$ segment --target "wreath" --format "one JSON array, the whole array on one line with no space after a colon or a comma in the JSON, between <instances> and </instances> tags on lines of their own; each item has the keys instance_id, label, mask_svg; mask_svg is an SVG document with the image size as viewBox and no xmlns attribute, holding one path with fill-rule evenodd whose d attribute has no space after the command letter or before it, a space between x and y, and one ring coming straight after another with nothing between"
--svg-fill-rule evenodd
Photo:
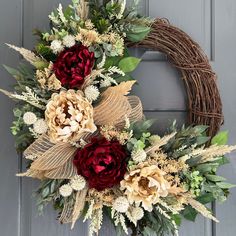
<instances>
[{"instance_id":1,"label":"wreath","mask_svg":"<svg viewBox=\"0 0 236 236\"><path fill-rule=\"evenodd\" d=\"M89 227L89 235L98 234L103 220L103 215L107 215L112 221L117 230L117 235L128 234L128 229L132 229L132 235L154 235L177 234L182 217L193 221L198 213L216 222L218 221L204 205L213 201L225 201L232 185L226 182L225 178L217 175L217 169L229 161L224 155L236 149L236 146L227 146L227 132L217 133L223 120L221 100L216 84L216 75L212 70L208 60L197 43L181 30L169 24L167 20L160 19L154 20L138 15L135 4L128 8L125 0L103 1L102 5L96 1L72 0L72 4L64 10L61 4L49 16L52 28L50 32L34 31L39 39L33 51L7 44L9 47L19 52L29 64L22 64L16 69L4 66L16 79L15 92L0 91L16 101L16 105L13 111L15 118L11 130L16 139L16 148L29 161L27 171L17 175L41 179L41 184L36 192L38 199L38 208L40 212L48 203L52 203L57 211L60 223L72 223L72 229L78 219L90 220ZM145 119L140 98L128 94L136 82L130 74L142 60L129 55L128 46L146 48L163 52L167 55L173 65L181 70L187 91L189 108L189 126L177 127L175 121L163 137L150 132L150 127L154 121Z\"/></svg>"}]
</instances>

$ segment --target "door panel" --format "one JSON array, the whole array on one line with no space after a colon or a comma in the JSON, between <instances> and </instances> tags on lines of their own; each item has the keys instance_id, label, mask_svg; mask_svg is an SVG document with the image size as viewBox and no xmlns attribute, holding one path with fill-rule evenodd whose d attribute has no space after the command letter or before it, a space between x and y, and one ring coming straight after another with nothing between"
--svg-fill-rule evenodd
<instances>
[{"instance_id":1,"label":"door panel","mask_svg":"<svg viewBox=\"0 0 236 236\"><path fill-rule=\"evenodd\" d=\"M219 77L218 81L224 105L225 121L224 129L230 129L230 143L236 143L236 127L234 123L236 115L235 105L236 101L235 90L236 86L235 59L236 49L235 45L236 39L236 2L232 0L174 0L140 0L139 11L143 14L150 15L151 17L168 18L171 22L185 31L199 43L208 55ZM56 220L56 214L50 205L46 210L43 216L38 216L35 199L31 195L38 185L37 181L25 178L21 180L13 176L21 166L14 149L13 139L8 130L11 124L13 104L6 98L0 94L0 104L4 115L0 115L0 137L4 137L4 143L0 141L0 230L0 236L40 236L44 235L57 236L88 236L88 225L79 221L72 232L69 225L61 226ZM180 127L186 120L186 95L180 73L168 63L165 55L148 50L135 49L130 51L135 55L143 58L140 67L134 72L134 76L140 84L135 86L134 91L142 100L146 118L156 118L157 122L153 127L153 131L163 134L172 121L176 119ZM1 43L8 42L31 49L34 45L35 39L31 32L35 27L44 30L48 30L48 15L53 7L57 7L59 2L67 5L71 0L0 0L0 7L0 62L12 66L16 65L20 58ZM236 218L236 190L233 190L228 202L222 205L217 205L213 208L222 224L216 225L199 216L196 223L184 222L180 232L180 236L230 236L235 234L236 228L234 222ZM227 176L232 182L236 182L235 177L236 160L235 155L231 155L233 164L221 170L221 174ZM100 235L105 236L115 235L115 231L109 220L105 219ZM7 88L14 82L1 67L1 74L0 87Z\"/></svg>"},{"instance_id":2,"label":"door panel","mask_svg":"<svg viewBox=\"0 0 236 236\"><path fill-rule=\"evenodd\" d=\"M223 109L225 118L225 122L222 129L229 130L229 143L236 144L236 127L235 123L236 117L236 95L235 91L236 85L236 73L235 71L236 61L235 57L236 53L236 48L235 44L236 40L236 33L235 29L236 23L236 2L228 0L223 1L217 0L215 2L215 55L214 68L218 75L218 82L223 102ZM216 205L216 213L217 217L220 221L220 224L215 224L215 231L217 236L224 235L235 235L236 230L236 226L235 222L236 218L236 190L235 188L231 190L231 195L226 203ZM236 155L234 153L230 155L231 164L222 168L219 174L227 177L232 183L236 184Z\"/></svg>"},{"instance_id":3,"label":"door panel","mask_svg":"<svg viewBox=\"0 0 236 236\"><path fill-rule=\"evenodd\" d=\"M19 227L20 220L19 216L20 210L20 184L21 180L16 177L15 174L18 170L20 162L14 148L14 140L12 136L9 132L9 127L11 126L12 116L13 102L0 93L0 108L1 106L0 117L0 189L0 235L5 236L10 235L14 236L19 235ZM8 1L0 1L0 65L5 64L13 67L17 65L19 58L14 52L10 51L4 43L11 43L19 45L21 40L21 31L20 33L21 25L21 0L10 0ZM10 87L14 81L8 74L2 66L0 66L0 88L10 89Z\"/></svg>"}]
</instances>

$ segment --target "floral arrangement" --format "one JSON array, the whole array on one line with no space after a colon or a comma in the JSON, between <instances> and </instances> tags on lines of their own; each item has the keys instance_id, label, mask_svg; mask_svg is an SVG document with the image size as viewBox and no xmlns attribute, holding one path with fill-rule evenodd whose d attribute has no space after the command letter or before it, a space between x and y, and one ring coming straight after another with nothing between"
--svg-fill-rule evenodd
<instances>
[{"instance_id":1,"label":"floral arrangement","mask_svg":"<svg viewBox=\"0 0 236 236\"><path fill-rule=\"evenodd\" d=\"M89 235L98 234L102 224L104 214L110 218L117 230L117 235L128 234L130 228L133 235L151 235L178 234L178 227L181 222L181 217L191 220L195 219L198 212L211 220L218 221L204 205L215 200L222 202L227 198L230 188L234 186L227 183L225 178L217 175L217 168L229 162L224 155L236 149L236 146L227 146L227 132L221 132L212 139L206 136L208 126L194 126L177 129L174 123L163 138L149 131L153 121L144 118L141 102L138 97L128 95L135 82L130 73L138 66L140 59L130 56L125 43L129 41L138 43L150 33L152 20L138 15L134 4L128 9L125 0L104 1L102 5L95 1L74 0L65 10L61 5L49 15L52 26L50 32L34 32L39 36L39 40L33 51L11 45L9 47L19 52L31 65L22 64L16 69L4 66L16 79L15 92L0 91L17 101L14 111L15 119L11 130L16 139L16 147L30 163L26 172L17 175L41 179L41 185L36 192L40 212L51 201L59 214L58 218L61 223L72 223L72 229L78 219L90 220Z\"/></svg>"}]
</instances>

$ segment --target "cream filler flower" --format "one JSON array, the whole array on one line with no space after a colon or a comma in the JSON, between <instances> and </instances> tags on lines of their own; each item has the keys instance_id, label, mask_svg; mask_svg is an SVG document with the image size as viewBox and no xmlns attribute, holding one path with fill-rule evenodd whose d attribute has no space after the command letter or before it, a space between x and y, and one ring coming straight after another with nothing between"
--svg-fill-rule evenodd
<instances>
[{"instance_id":1,"label":"cream filler flower","mask_svg":"<svg viewBox=\"0 0 236 236\"><path fill-rule=\"evenodd\" d=\"M44 119L39 119L34 123L33 128L34 132L36 132L38 134L42 134L46 133L48 128L47 124Z\"/></svg>"},{"instance_id":2,"label":"cream filler flower","mask_svg":"<svg viewBox=\"0 0 236 236\"><path fill-rule=\"evenodd\" d=\"M136 169L131 171L125 175L124 180L121 181L121 190L124 190L128 200L129 200L130 204L136 203L137 204L142 204L143 208L148 211L151 212L153 208L153 205L157 204L161 196L162 197L166 197L168 194L168 190L170 189L170 185L168 181L164 177L166 173L161 170L155 165L151 165L150 166L148 162L144 162L137 165Z\"/></svg>"},{"instance_id":3,"label":"cream filler flower","mask_svg":"<svg viewBox=\"0 0 236 236\"><path fill-rule=\"evenodd\" d=\"M102 42L100 38L100 36L98 32L94 30L89 30L81 28L80 27L79 32L75 39L78 41L80 41L83 45L88 47L95 43L101 44L100 43Z\"/></svg>"},{"instance_id":4,"label":"cream filler flower","mask_svg":"<svg viewBox=\"0 0 236 236\"><path fill-rule=\"evenodd\" d=\"M61 52L64 48L64 47L61 41L59 40L53 40L51 43L50 48L52 49L53 53L57 54Z\"/></svg>"},{"instance_id":5,"label":"cream filler flower","mask_svg":"<svg viewBox=\"0 0 236 236\"><path fill-rule=\"evenodd\" d=\"M45 118L47 122L48 126L48 134L52 141L74 142L79 140L83 134L87 132L91 133L95 132L97 128L94 123L93 116L93 108L89 101L86 99L81 91L70 90L66 91L62 90L59 94L55 93L52 95L51 99L47 105L45 113Z\"/></svg>"},{"instance_id":6,"label":"cream filler flower","mask_svg":"<svg viewBox=\"0 0 236 236\"><path fill-rule=\"evenodd\" d=\"M23 119L24 123L28 125L30 125L34 124L37 120L37 119L36 115L32 112L26 112L25 114L24 112Z\"/></svg>"}]
</instances>

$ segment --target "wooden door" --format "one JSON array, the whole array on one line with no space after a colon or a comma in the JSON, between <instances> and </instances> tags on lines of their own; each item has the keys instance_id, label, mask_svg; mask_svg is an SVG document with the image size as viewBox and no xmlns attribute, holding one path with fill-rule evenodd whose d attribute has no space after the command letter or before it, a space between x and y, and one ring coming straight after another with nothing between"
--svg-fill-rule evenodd
<instances>
[{"instance_id":1,"label":"wooden door","mask_svg":"<svg viewBox=\"0 0 236 236\"><path fill-rule=\"evenodd\" d=\"M218 82L224 105L225 123L223 129L230 129L230 143L236 143L236 97L235 93L236 83L236 74L235 70L236 64L236 2L231 0L140 0L140 12L153 17L168 18L171 23L180 27L194 38L200 44L207 54L218 76ZM11 124L13 103L0 94L0 202L0 236L87 236L87 225L79 222L72 232L69 226L61 226L56 220L56 215L49 205L43 216L38 216L35 201L32 197L32 192L37 186L38 182L30 179L18 179L14 174L22 168L22 162L14 150L14 140L8 130ZM146 116L152 118L157 118L157 123L153 129L162 134L170 122L176 119L180 125L185 122L186 114L186 97L180 73L170 66L165 56L157 52L141 50L133 50L132 53L143 58L143 61L134 74L139 83L135 88L134 92L142 99ZM35 28L48 29L48 13L61 2L66 5L70 0L0 0L0 64L6 64L12 66L16 66L20 59L16 54L8 49L3 43L7 42L31 49L34 44L34 38L31 31ZM236 189L234 189L228 201L222 205L212 205L213 209L221 223L217 225L202 217L198 217L196 224L185 221L180 231L180 236L234 236L236 231ZM236 183L236 154L231 154L232 164L224 167L221 171L224 176L228 177L230 181ZM0 73L0 87L8 89L14 82L2 67ZM100 236L115 236L114 230L106 218Z\"/></svg>"}]
</instances>

